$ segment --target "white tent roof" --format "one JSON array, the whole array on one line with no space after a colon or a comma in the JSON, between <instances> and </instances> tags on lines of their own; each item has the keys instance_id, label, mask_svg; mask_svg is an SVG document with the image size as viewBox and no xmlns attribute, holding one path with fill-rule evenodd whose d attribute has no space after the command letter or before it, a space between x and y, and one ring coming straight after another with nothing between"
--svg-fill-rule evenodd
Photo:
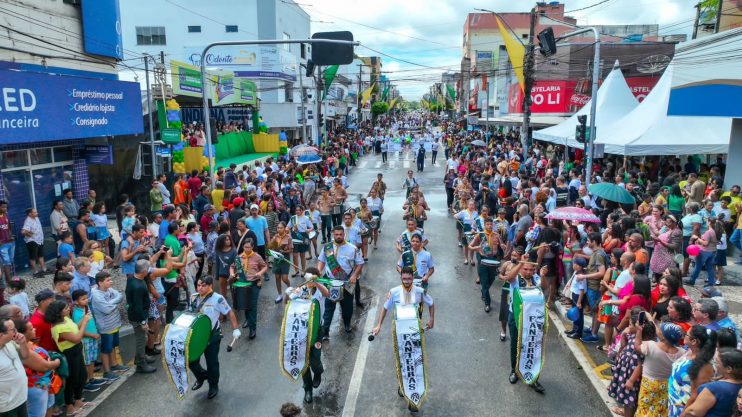
<instances>
[{"instance_id":1,"label":"white tent roof","mask_svg":"<svg viewBox=\"0 0 742 417\"><path fill-rule=\"evenodd\" d=\"M609 126L605 126L601 134L597 136L596 143L605 145L604 153L627 155L670 155L727 153L731 127L731 119L718 117L701 117L667 116L667 112L673 76L673 65L672 61L658 82L642 103L635 109Z\"/></svg>"},{"instance_id":2,"label":"white tent roof","mask_svg":"<svg viewBox=\"0 0 742 417\"><path fill-rule=\"evenodd\" d=\"M617 60L614 68L604 80L597 93L596 122L596 137L600 138L605 129L615 121L632 111L639 104L627 84L618 66ZM533 132L533 138L562 145L566 144L575 148L583 148L583 145L575 140L575 131L578 124L577 116L588 115L588 127L590 123L591 99L576 113L560 124Z\"/></svg>"}]
</instances>

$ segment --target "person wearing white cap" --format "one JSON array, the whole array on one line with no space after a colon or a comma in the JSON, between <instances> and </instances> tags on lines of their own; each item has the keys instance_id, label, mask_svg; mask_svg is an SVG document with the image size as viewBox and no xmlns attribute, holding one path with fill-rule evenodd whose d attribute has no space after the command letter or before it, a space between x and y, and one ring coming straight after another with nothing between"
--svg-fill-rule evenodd
<instances>
[{"instance_id":1,"label":"person wearing white cap","mask_svg":"<svg viewBox=\"0 0 742 417\"><path fill-rule=\"evenodd\" d=\"M245 220L248 227L251 230L256 234L257 238L255 251L261 255L263 259L267 259L266 254L266 243L271 241L270 233L267 221L264 216L260 215L260 207L256 204L252 204L250 207L249 217Z\"/></svg>"}]
</instances>

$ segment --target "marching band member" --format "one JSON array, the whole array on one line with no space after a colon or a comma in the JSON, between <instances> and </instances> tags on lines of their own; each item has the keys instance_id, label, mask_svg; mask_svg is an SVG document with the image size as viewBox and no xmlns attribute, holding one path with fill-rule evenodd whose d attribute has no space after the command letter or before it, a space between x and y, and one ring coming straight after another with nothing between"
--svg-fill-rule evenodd
<instances>
[{"instance_id":1,"label":"marching band member","mask_svg":"<svg viewBox=\"0 0 742 417\"><path fill-rule=\"evenodd\" d=\"M403 267L400 273L401 285L392 288L387 294L387 298L380 312L377 324L372 331L374 337L378 335L388 311L396 307L394 305L407 304L414 305L416 310L421 311L423 304L428 306L429 312L429 320L423 330L433 329L435 312L434 303L433 299L426 293L424 289L413 284L414 278L414 274L411 267ZM408 408L410 412L418 412L418 407L408 400ZM400 384L398 387L398 395L403 398L405 395ZM421 338L423 329L419 329ZM398 361L398 373L401 364Z\"/></svg>"},{"instance_id":2,"label":"marching band member","mask_svg":"<svg viewBox=\"0 0 742 417\"><path fill-rule=\"evenodd\" d=\"M398 237L395 243L397 251L401 253L411 248L411 238L413 234L419 234L422 238L422 246L425 247L429 242L425 236L422 230L417 228L417 222L413 219L408 219L406 222L407 227L403 233Z\"/></svg>"},{"instance_id":3,"label":"marching band member","mask_svg":"<svg viewBox=\"0 0 742 417\"><path fill-rule=\"evenodd\" d=\"M197 379L191 388L194 391L200 389L206 380L209 384L208 399L214 398L218 393L218 386L220 374L218 357L220 344L222 337L220 316L225 315L230 321L233 330L232 334L234 339L240 338L241 334L236 316L222 295L213 291L213 277L204 275L197 281L196 294L191 295L189 310L193 313L202 313L209 317L211 324L211 333L208 344L203 355L206 362L206 370L200 365L200 359L189 363L189 368Z\"/></svg>"},{"instance_id":4,"label":"marching band member","mask_svg":"<svg viewBox=\"0 0 742 417\"><path fill-rule=\"evenodd\" d=\"M345 238L345 229L341 226L334 226L333 231L333 241L325 245L318 259L317 267L327 278L345 281L342 291L343 296L340 301L342 317L344 324L344 330L348 333L352 332L351 321L353 313L353 293L357 290L356 285L363 269L364 262L359 250L352 244L347 242ZM336 303L328 298L325 302L325 310L321 332L323 340L329 340L329 328L335 312ZM346 219L350 219L348 214Z\"/></svg>"},{"instance_id":5,"label":"marching band member","mask_svg":"<svg viewBox=\"0 0 742 417\"><path fill-rule=\"evenodd\" d=\"M518 288L540 288L542 284L541 277L536 272L536 263L531 261L528 253L525 253L504 279L510 286L508 323L510 335L510 353L511 371L509 377L509 381L512 385L518 382L518 376L515 371L516 367L518 351L517 345L518 341L518 331L513 310L513 292ZM536 380L530 387L539 393L545 393L545 388Z\"/></svg>"},{"instance_id":6,"label":"marching band member","mask_svg":"<svg viewBox=\"0 0 742 417\"><path fill-rule=\"evenodd\" d=\"M380 232L381 217L383 213L383 199L379 197L379 192L377 188L372 188L367 199L368 206L370 210L376 221L371 223L371 239L374 246L375 251L377 247L378 236Z\"/></svg>"},{"instance_id":7,"label":"marching band member","mask_svg":"<svg viewBox=\"0 0 742 417\"><path fill-rule=\"evenodd\" d=\"M482 299L485 305L484 311L488 313L491 311L491 298L489 290L496 278L497 272L497 265L487 265L486 261L496 260L500 258L499 254L500 250L504 250L506 246L502 241L499 234L493 230L493 222L491 218L487 217L484 221L484 230L475 234L474 238L468 247L470 251L476 252L478 261L478 277L477 282L481 287Z\"/></svg>"},{"instance_id":8,"label":"marching band member","mask_svg":"<svg viewBox=\"0 0 742 417\"><path fill-rule=\"evenodd\" d=\"M279 252L284 258L274 258L273 262L272 271L275 275L275 282L278 295L274 302L277 304L283 300L282 283L285 283L288 288L290 286L289 277L290 264L288 260L293 249L293 240L284 222L279 222L276 228L276 233L269 244L269 249Z\"/></svg>"},{"instance_id":9,"label":"marching band member","mask_svg":"<svg viewBox=\"0 0 742 417\"><path fill-rule=\"evenodd\" d=\"M243 241L243 251L238 257L235 273L232 274L231 282L233 289L233 299L235 303L235 309L245 309L245 321L242 327L249 328L249 339L254 339L256 335L257 315L259 295L263 282L264 276L268 269L267 263L263 259L257 252L254 252L254 241L248 238ZM236 296L238 287L247 287L247 300L240 301L238 306L237 300L241 298Z\"/></svg>"},{"instance_id":10,"label":"marching band member","mask_svg":"<svg viewBox=\"0 0 742 417\"><path fill-rule=\"evenodd\" d=\"M368 206L368 201L365 197L360 200L360 208L357 214L357 218L359 219L363 226L362 235L361 233L362 241L362 253L365 261L368 261L368 242L371 237L372 231L371 224L374 215Z\"/></svg>"},{"instance_id":11,"label":"marching band member","mask_svg":"<svg viewBox=\"0 0 742 417\"><path fill-rule=\"evenodd\" d=\"M417 228L424 228L424 221L427 220L427 215L425 211L425 205L420 204L419 197L415 195L411 195L409 203L405 203L403 207L405 211L403 217L404 220L413 219L416 223Z\"/></svg>"},{"instance_id":12,"label":"marching band member","mask_svg":"<svg viewBox=\"0 0 742 417\"><path fill-rule=\"evenodd\" d=\"M408 251L403 252L397 264L397 271L401 273L402 270L407 267L411 268L415 279L421 279L423 288L427 290L429 279L435 271L435 265L431 254L422 247L422 236L416 232L411 238L411 247Z\"/></svg>"},{"instance_id":13,"label":"marching band member","mask_svg":"<svg viewBox=\"0 0 742 417\"><path fill-rule=\"evenodd\" d=\"M304 401L311 404L313 400L313 390L319 387L321 383L321 375L325 371L321 360L321 341L315 341L310 348L309 361L309 366L302 375L303 385L305 392ZM325 285L317 281L310 280L310 281L296 288L291 288L287 289L287 296L290 301L299 298L310 300L317 300L321 308L324 306L325 300L329 293ZM320 271L316 268L312 267L308 267L306 276L310 276L315 279L321 275Z\"/></svg>"},{"instance_id":14,"label":"marching band member","mask_svg":"<svg viewBox=\"0 0 742 417\"><path fill-rule=\"evenodd\" d=\"M412 170L408 170L407 174L401 188L406 189L406 194L405 198L409 197L412 191L414 186L418 184L418 183L417 179L412 175L414 175Z\"/></svg>"},{"instance_id":15,"label":"marching band member","mask_svg":"<svg viewBox=\"0 0 742 417\"><path fill-rule=\"evenodd\" d=\"M464 248L464 265L471 263L474 267L473 251L470 251L468 247L468 242L467 233L471 232L476 224L476 220L479 216L479 215L475 207L475 202L472 200L468 200L466 209L461 211L454 215L454 218L458 221L457 225L459 230L459 236L461 240L459 246Z\"/></svg>"},{"instance_id":16,"label":"marching band member","mask_svg":"<svg viewBox=\"0 0 742 417\"><path fill-rule=\"evenodd\" d=\"M295 216L292 216L287 226L291 229L292 239L300 240L303 242L294 244L293 249L293 262L295 266L301 265L301 273L303 274L306 268L306 258L304 254L309 250L308 232L313 231L313 226L310 218L305 215L305 211L303 205L297 205L295 211ZM300 273L298 269L293 276L299 276Z\"/></svg>"}]
</instances>

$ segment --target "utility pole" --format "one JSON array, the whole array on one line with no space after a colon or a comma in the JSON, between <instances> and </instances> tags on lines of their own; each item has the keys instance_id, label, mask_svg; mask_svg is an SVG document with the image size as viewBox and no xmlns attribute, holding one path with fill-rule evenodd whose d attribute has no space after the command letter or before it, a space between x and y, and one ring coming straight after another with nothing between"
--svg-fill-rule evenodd
<instances>
[{"instance_id":1,"label":"utility pole","mask_svg":"<svg viewBox=\"0 0 742 417\"><path fill-rule=\"evenodd\" d=\"M152 102L149 72L149 61L151 57L145 53L143 57L144 61L146 88L147 100L148 118L149 128L151 160L152 174L153 178L157 178L156 156L155 147L155 140L152 111L153 113L153 106Z\"/></svg>"},{"instance_id":2,"label":"utility pole","mask_svg":"<svg viewBox=\"0 0 742 417\"><path fill-rule=\"evenodd\" d=\"M693 30L692 35L692 39L696 39L697 37L698 28L700 17L700 7L701 9L700 3L699 3L694 6L696 9L696 14L694 22ZM721 3L721 0L718 1Z\"/></svg>"},{"instance_id":3,"label":"utility pole","mask_svg":"<svg viewBox=\"0 0 742 417\"><path fill-rule=\"evenodd\" d=\"M321 98L322 88L322 84L321 67L317 66L317 74L315 78L316 92L316 96L315 100L316 104L316 115L315 117L317 129L317 134L316 141L318 147L322 145L321 138L322 139L320 122L324 120L324 116L322 113L322 102Z\"/></svg>"},{"instance_id":4,"label":"utility pole","mask_svg":"<svg viewBox=\"0 0 742 417\"><path fill-rule=\"evenodd\" d=\"M358 87L357 100L357 116L356 127L360 126L362 111L361 107L363 106L362 99L362 73L363 63L358 64L359 68Z\"/></svg>"},{"instance_id":5,"label":"utility pole","mask_svg":"<svg viewBox=\"0 0 742 417\"><path fill-rule=\"evenodd\" d=\"M532 7L530 17L529 40L527 45L523 71L524 75L524 89L523 112L524 115L521 140L524 148L524 156L531 146L530 123L530 118L531 114L530 107L532 103L531 94L534 81L535 52L534 43L534 37L536 18L536 9Z\"/></svg>"},{"instance_id":6,"label":"utility pole","mask_svg":"<svg viewBox=\"0 0 742 417\"><path fill-rule=\"evenodd\" d=\"M308 143L307 133L306 118L305 97L303 83L303 73L302 68L305 68L301 62L298 68L299 75L300 99L301 116L302 132L302 143Z\"/></svg>"},{"instance_id":7,"label":"utility pole","mask_svg":"<svg viewBox=\"0 0 742 417\"><path fill-rule=\"evenodd\" d=\"M491 79L487 78L486 85L484 86L486 89L486 104L485 108L486 122L485 139L487 143L488 145L489 143L489 132L490 128L489 119L490 92L489 83L490 85L490 80Z\"/></svg>"},{"instance_id":8,"label":"utility pole","mask_svg":"<svg viewBox=\"0 0 742 417\"><path fill-rule=\"evenodd\" d=\"M718 0L718 4L717 8L715 26L714 33L718 33L720 29L721 18L723 9L723 5L724 1L722 0Z\"/></svg>"}]
</instances>

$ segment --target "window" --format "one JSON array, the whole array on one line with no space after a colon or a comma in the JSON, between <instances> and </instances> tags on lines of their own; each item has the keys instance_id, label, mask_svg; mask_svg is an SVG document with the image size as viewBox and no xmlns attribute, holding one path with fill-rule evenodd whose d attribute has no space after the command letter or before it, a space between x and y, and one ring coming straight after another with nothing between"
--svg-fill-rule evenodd
<instances>
[{"instance_id":1,"label":"window","mask_svg":"<svg viewBox=\"0 0 742 417\"><path fill-rule=\"evenodd\" d=\"M57 147L53 148L54 150L54 162L69 161L73 161L73 151L71 146L66 146L64 147Z\"/></svg>"},{"instance_id":2,"label":"window","mask_svg":"<svg viewBox=\"0 0 742 417\"><path fill-rule=\"evenodd\" d=\"M300 48L301 57L302 59L306 59L306 45L302 43L301 45L300 43L301 49Z\"/></svg>"},{"instance_id":3,"label":"window","mask_svg":"<svg viewBox=\"0 0 742 417\"><path fill-rule=\"evenodd\" d=\"M282 39L285 41L287 41L291 39L291 36L288 34L284 32L283 35ZM283 44L283 49L290 52L291 50L291 44Z\"/></svg>"},{"instance_id":4,"label":"window","mask_svg":"<svg viewBox=\"0 0 742 417\"><path fill-rule=\"evenodd\" d=\"M166 40L165 27L136 27L137 45L166 45Z\"/></svg>"},{"instance_id":5,"label":"window","mask_svg":"<svg viewBox=\"0 0 742 417\"><path fill-rule=\"evenodd\" d=\"M226 25L225 27L225 31L228 33L234 33L238 32L238 25Z\"/></svg>"},{"instance_id":6,"label":"window","mask_svg":"<svg viewBox=\"0 0 742 417\"><path fill-rule=\"evenodd\" d=\"M197 25L195 26L188 26L188 32L191 33L200 33L201 31L201 26Z\"/></svg>"}]
</instances>

